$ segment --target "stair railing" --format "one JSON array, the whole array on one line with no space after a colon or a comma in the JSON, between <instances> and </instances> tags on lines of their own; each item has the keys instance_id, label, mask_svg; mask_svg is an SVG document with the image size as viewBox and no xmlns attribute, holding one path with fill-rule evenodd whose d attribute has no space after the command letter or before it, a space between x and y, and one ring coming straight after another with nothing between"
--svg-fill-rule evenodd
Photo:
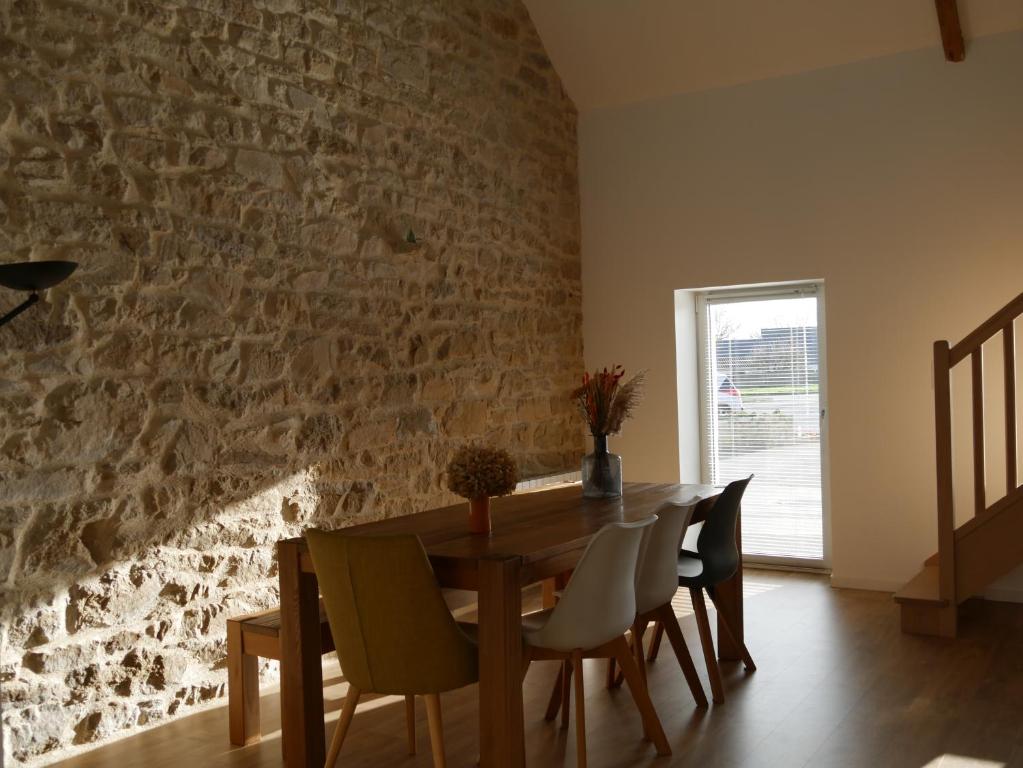
<instances>
[{"instance_id":1,"label":"stair railing","mask_svg":"<svg viewBox=\"0 0 1023 768\"><path fill-rule=\"evenodd\" d=\"M972 438L974 477L974 516L982 516L995 505L987 505L985 441L985 423L983 345L997 334L1002 333L1004 362L1005 418L1006 496L1018 489L1017 466L1016 372L1014 320L1023 313L1023 294L1020 294L953 347L946 341L935 341L934 346L934 360L938 533L939 596L953 607L959 603L956 589L954 491L952 445L951 370L969 356L971 363L972 414Z\"/></svg>"}]
</instances>

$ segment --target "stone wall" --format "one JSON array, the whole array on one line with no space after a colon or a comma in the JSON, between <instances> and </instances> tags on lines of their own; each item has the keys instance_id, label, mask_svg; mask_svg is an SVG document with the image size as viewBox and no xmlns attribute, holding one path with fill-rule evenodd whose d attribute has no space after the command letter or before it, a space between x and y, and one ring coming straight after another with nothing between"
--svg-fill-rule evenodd
<instances>
[{"instance_id":1,"label":"stone wall","mask_svg":"<svg viewBox=\"0 0 1023 768\"><path fill-rule=\"evenodd\" d=\"M311 524L334 526L413 512L453 499L442 487L441 469L457 444L479 438L511 449L527 476L578 466L582 437L566 395L582 366L576 116L519 0L0 0L0 261L65 257L82 263L78 273L0 333L0 633L5 749L15 764L51 760L55 750L114 737L224 695L224 618L276 602L274 542ZM0 309L21 300L3 290ZM410 227L425 243L403 242Z\"/></svg>"}]
</instances>

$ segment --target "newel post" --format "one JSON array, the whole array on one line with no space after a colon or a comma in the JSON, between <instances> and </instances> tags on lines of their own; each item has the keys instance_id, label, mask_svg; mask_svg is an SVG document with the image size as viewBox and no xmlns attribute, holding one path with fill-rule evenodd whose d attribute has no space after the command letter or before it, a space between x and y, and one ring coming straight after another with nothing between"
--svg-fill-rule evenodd
<instances>
[{"instance_id":1,"label":"newel post","mask_svg":"<svg viewBox=\"0 0 1023 768\"><path fill-rule=\"evenodd\" d=\"M934 346L934 380L935 402L938 534L939 566L939 594L941 599L949 601L954 616L956 607L955 534L953 491L951 383L950 378L950 344L946 341L935 341Z\"/></svg>"}]
</instances>

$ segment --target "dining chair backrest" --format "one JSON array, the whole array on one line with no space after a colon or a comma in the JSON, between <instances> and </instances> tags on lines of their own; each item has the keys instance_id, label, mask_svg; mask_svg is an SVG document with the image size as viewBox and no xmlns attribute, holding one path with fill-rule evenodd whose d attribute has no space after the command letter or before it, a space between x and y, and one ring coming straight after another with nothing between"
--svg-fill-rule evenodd
<instances>
[{"instance_id":1,"label":"dining chair backrest","mask_svg":"<svg viewBox=\"0 0 1023 768\"><path fill-rule=\"evenodd\" d=\"M653 516L645 520L631 523L609 523L599 530L591 540L545 625L530 638L530 643L555 650L595 649L624 634L634 621L636 614L636 576L640 553L646 536L657 518Z\"/></svg>"},{"instance_id":2,"label":"dining chair backrest","mask_svg":"<svg viewBox=\"0 0 1023 768\"><path fill-rule=\"evenodd\" d=\"M740 558L736 543L736 525L742 497L753 475L749 477L729 483L720 494L706 518L697 540L697 552L703 564L702 580L708 584L717 584L730 578L737 570Z\"/></svg>"},{"instance_id":3,"label":"dining chair backrest","mask_svg":"<svg viewBox=\"0 0 1023 768\"><path fill-rule=\"evenodd\" d=\"M422 694L439 693L473 683L479 678L476 646L460 631L444 600L421 542L413 535L360 536L314 530L305 533L341 667L346 679L359 690L384 694Z\"/></svg>"},{"instance_id":4,"label":"dining chair backrest","mask_svg":"<svg viewBox=\"0 0 1023 768\"><path fill-rule=\"evenodd\" d=\"M638 571L636 587L637 597L637 612L642 614L669 603L678 588L677 563L681 543L699 498L694 498L686 503L667 502L656 510L657 521L651 528Z\"/></svg>"}]
</instances>

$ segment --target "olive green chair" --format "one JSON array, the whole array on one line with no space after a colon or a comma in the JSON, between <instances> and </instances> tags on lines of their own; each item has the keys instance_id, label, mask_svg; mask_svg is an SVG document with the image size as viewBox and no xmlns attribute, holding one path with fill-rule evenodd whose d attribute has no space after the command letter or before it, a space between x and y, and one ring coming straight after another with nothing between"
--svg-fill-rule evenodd
<instances>
[{"instance_id":1,"label":"olive green chair","mask_svg":"<svg viewBox=\"0 0 1023 768\"><path fill-rule=\"evenodd\" d=\"M461 630L446 605L421 542L413 535L365 536L310 530L306 535L341 668L350 685L326 760L326 768L334 767L361 694L422 696L426 702L435 768L444 768L445 759L439 694L478 682L478 655L476 646Z\"/></svg>"}]
</instances>

